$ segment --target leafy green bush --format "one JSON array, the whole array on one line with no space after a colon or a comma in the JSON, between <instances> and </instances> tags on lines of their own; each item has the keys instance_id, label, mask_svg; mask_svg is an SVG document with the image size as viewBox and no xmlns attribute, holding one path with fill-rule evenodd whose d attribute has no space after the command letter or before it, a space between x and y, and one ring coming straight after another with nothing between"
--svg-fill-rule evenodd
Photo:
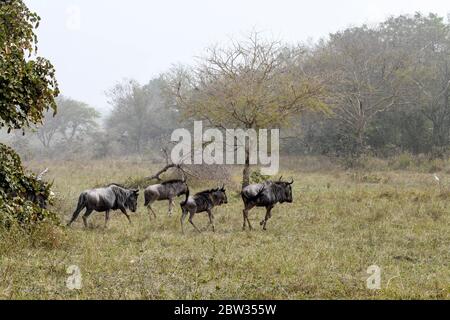
<instances>
[{"instance_id":1,"label":"leafy green bush","mask_svg":"<svg viewBox=\"0 0 450 320\"><path fill-rule=\"evenodd\" d=\"M43 204L50 199L50 192L51 185L39 180L32 174L25 173L19 156L10 148L0 143L0 225L8 227L15 223L25 227L32 227L38 223L44 221L49 221L57 223L58 219L56 215L43 207Z\"/></svg>"},{"instance_id":2,"label":"leafy green bush","mask_svg":"<svg viewBox=\"0 0 450 320\"><path fill-rule=\"evenodd\" d=\"M250 178L251 183L261 183L266 181L270 179L270 176L262 175L260 169L259 169L252 172Z\"/></svg>"}]
</instances>

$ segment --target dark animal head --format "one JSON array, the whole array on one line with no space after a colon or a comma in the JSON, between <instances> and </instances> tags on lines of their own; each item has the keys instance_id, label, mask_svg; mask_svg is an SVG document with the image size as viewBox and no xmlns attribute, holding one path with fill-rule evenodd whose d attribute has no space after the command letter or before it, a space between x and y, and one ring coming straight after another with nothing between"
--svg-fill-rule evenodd
<instances>
[{"instance_id":1,"label":"dark animal head","mask_svg":"<svg viewBox=\"0 0 450 320\"><path fill-rule=\"evenodd\" d=\"M293 202L292 189L292 183L293 185L294 181L293 179L291 182L282 182L280 177L280 181L276 182L276 185L280 187L281 187L281 196L280 203L287 202L287 203L291 203Z\"/></svg>"},{"instance_id":2,"label":"dark animal head","mask_svg":"<svg viewBox=\"0 0 450 320\"><path fill-rule=\"evenodd\" d=\"M31 202L38 206L42 209L47 209L50 199L54 194L50 191L48 189L52 187L52 184L48 185L44 182L41 180L37 180L36 191L32 188L27 188L24 195L25 195L26 200ZM16 192L15 191L12 195L14 197L18 196Z\"/></svg>"},{"instance_id":3,"label":"dark animal head","mask_svg":"<svg viewBox=\"0 0 450 320\"><path fill-rule=\"evenodd\" d=\"M132 211L134 214L137 210L137 205L139 193L139 190L137 189L133 190L129 190L127 198L125 203L126 207Z\"/></svg>"},{"instance_id":4,"label":"dark animal head","mask_svg":"<svg viewBox=\"0 0 450 320\"><path fill-rule=\"evenodd\" d=\"M42 194L35 194L35 193L31 191L27 191L26 196L26 200L30 201L37 205L42 209L47 209L48 203L48 199Z\"/></svg>"},{"instance_id":5,"label":"dark animal head","mask_svg":"<svg viewBox=\"0 0 450 320\"><path fill-rule=\"evenodd\" d=\"M44 196L40 195L39 194L36 198L37 201L36 201L38 205L41 209L47 209L48 205L48 201L47 200Z\"/></svg>"},{"instance_id":6,"label":"dark animal head","mask_svg":"<svg viewBox=\"0 0 450 320\"><path fill-rule=\"evenodd\" d=\"M227 204L228 202L226 192L225 185L223 185L222 188L218 188L213 190L211 194L214 204L214 205L218 205Z\"/></svg>"}]
</instances>

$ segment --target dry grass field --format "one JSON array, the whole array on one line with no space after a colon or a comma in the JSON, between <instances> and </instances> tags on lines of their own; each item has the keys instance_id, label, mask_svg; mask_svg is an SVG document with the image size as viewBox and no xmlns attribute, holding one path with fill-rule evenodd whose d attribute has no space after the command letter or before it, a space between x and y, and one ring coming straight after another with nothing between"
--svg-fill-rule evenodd
<instances>
[{"instance_id":1,"label":"dry grass field","mask_svg":"<svg viewBox=\"0 0 450 320\"><path fill-rule=\"evenodd\" d=\"M239 171L235 175L236 184L228 188L229 204L216 210L216 234L209 230L197 235L189 224L186 234L181 235L178 206L174 217L167 217L167 201L155 206L159 215L157 220L150 220L140 197L138 213L132 215L132 226L119 211L112 215L109 229L103 229L104 215L97 213L92 216L90 230L83 230L81 219L70 229L43 226L31 235L15 230L0 233L0 299L316 299L450 299L450 175L443 171L438 173L442 183L438 185L431 173L415 171L377 171L375 165L372 171L345 171L336 169L281 172L287 177L294 176L294 204L277 205L265 233L261 230L258 222L263 218L264 209L251 211L251 221L256 230L242 232L242 202L238 195ZM33 170L50 167L49 180L53 179L58 198L54 208L66 222L74 209L80 192L87 188L149 175L154 168L149 163L137 161L91 161L87 162L33 162L26 164ZM67 268L71 265L78 265L82 274L82 289L72 291L66 288ZM366 289L367 267L377 264L381 269L381 290ZM207 216L199 215L194 219L199 227L207 227ZM206 183L193 187L194 191L216 186Z\"/></svg>"}]
</instances>

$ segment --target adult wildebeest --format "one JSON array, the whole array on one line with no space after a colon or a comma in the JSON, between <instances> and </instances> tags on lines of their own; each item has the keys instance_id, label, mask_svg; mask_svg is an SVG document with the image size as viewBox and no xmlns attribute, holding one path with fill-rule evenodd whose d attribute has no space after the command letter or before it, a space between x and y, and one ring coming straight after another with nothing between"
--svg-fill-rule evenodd
<instances>
[{"instance_id":1,"label":"adult wildebeest","mask_svg":"<svg viewBox=\"0 0 450 320\"><path fill-rule=\"evenodd\" d=\"M197 228L193 222L193 218L196 213L208 212L209 220L208 228L211 224L214 232L215 232L214 217L212 211L214 207L222 205L228 203L226 194L225 185L221 188L208 190L198 193L191 197L187 194L186 200L180 204L182 210L181 223L182 231L184 234L184 221L188 213L190 214L189 221L196 230L200 233L201 231Z\"/></svg>"},{"instance_id":2,"label":"adult wildebeest","mask_svg":"<svg viewBox=\"0 0 450 320\"><path fill-rule=\"evenodd\" d=\"M109 220L110 210L120 210L127 218L131 225L131 219L127 212L127 208L134 213L137 209L137 202L139 194L139 189L127 189L122 186L116 184L112 184L104 188L94 189L85 191L80 195L77 207L68 225L69 226L75 221L82 210L86 208L83 218L84 226L88 228L87 219L94 211L101 212L105 212L105 228L106 228Z\"/></svg>"},{"instance_id":3,"label":"adult wildebeest","mask_svg":"<svg viewBox=\"0 0 450 320\"><path fill-rule=\"evenodd\" d=\"M155 201L169 200L169 210L168 214L172 215L174 204L174 199L182 195L186 195L186 200L189 193L189 189L185 179L181 180L172 180L164 182L160 184L150 186L146 188L144 192L145 202L145 206L148 207L149 213L152 212L156 219L156 215L155 212L151 206Z\"/></svg>"},{"instance_id":4,"label":"adult wildebeest","mask_svg":"<svg viewBox=\"0 0 450 320\"><path fill-rule=\"evenodd\" d=\"M271 218L271 211L277 203L285 203L283 202L291 203L293 202L292 193L292 185L295 181L289 182L283 182L280 177L280 181L274 182L270 181L260 184L249 185L242 190L241 194L245 207L243 213L244 224L243 225L243 230L246 230L246 222L252 231L252 227L248 218L248 214L251 209L255 207L266 207L266 214L265 219L261 221L260 225L263 226L263 230L266 230L267 221Z\"/></svg>"},{"instance_id":5,"label":"adult wildebeest","mask_svg":"<svg viewBox=\"0 0 450 320\"><path fill-rule=\"evenodd\" d=\"M44 171L39 174L36 178L37 184L39 188L38 190L34 190L26 188L26 200L30 201L35 204L36 204L42 209L47 209L49 198L48 199L46 195L45 197L47 185L43 180L44 175L50 170L47 167ZM50 191L50 197L54 196L54 192ZM17 192L12 194L13 197L17 196Z\"/></svg>"}]
</instances>

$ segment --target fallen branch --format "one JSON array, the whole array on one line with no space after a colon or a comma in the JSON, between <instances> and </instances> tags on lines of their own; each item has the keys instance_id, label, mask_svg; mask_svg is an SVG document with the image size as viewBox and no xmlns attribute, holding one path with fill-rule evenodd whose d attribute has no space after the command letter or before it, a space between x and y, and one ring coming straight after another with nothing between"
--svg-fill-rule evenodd
<instances>
[{"instance_id":1,"label":"fallen branch","mask_svg":"<svg viewBox=\"0 0 450 320\"><path fill-rule=\"evenodd\" d=\"M166 166L155 174L145 178L148 180L156 180L159 182L164 181L161 179L161 175L165 173L169 170L173 168L175 168L181 172L183 182L184 181L186 181L186 175L198 178L197 176L192 173L187 171L183 168L181 164L175 164L170 160L169 155L166 149L162 149L161 151L163 152L165 158Z\"/></svg>"},{"instance_id":2,"label":"fallen branch","mask_svg":"<svg viewBox=\"0 0 450 320\"><path fill-rule=\"evenodd\" d=\"M176 168L181 169L179 165L172 164L168 164L162 169L155 174L155 175L147 177L146 179L151 180L156 180L161 181L163 180L159 177L164 173L168 171L168 170L172 168Z\"/></svg>"}]
</instances>

